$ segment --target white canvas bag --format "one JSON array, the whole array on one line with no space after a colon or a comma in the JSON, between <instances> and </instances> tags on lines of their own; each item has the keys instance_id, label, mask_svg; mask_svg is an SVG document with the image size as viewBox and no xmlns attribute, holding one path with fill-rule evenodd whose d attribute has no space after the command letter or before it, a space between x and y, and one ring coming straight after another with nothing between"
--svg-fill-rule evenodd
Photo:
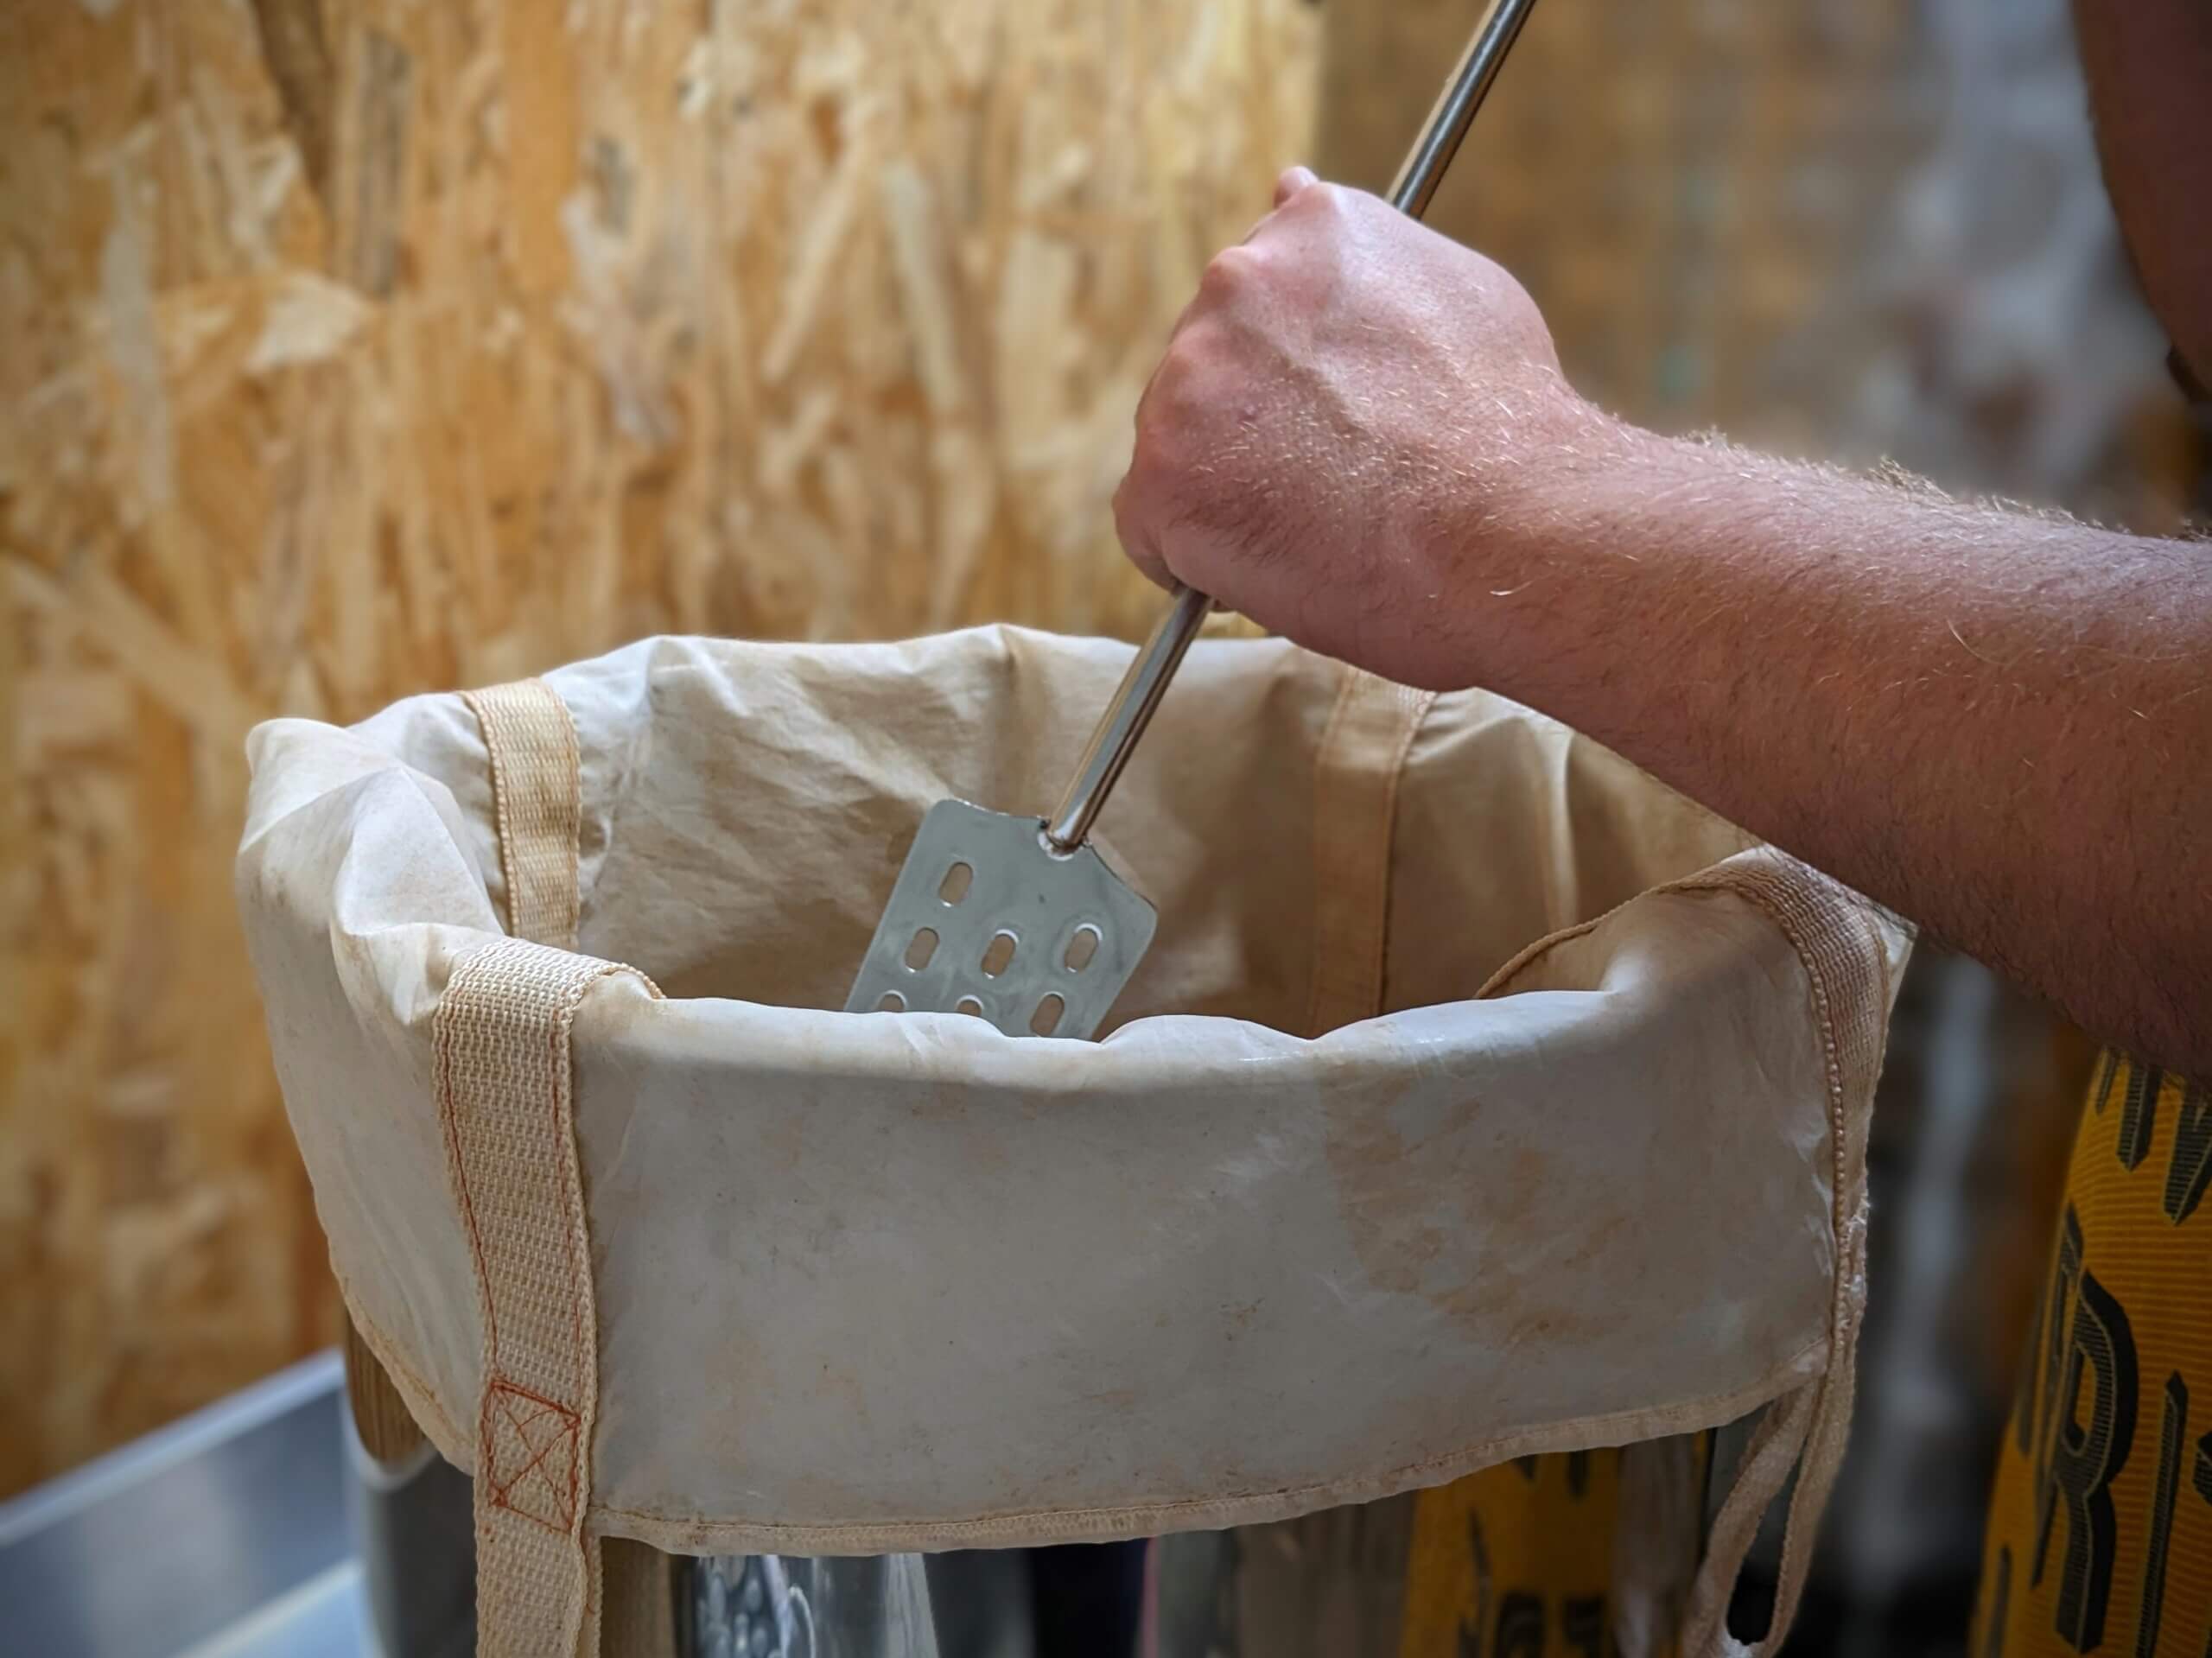
<instances>
[{"instance_id":1,"label":"white canvas bag","mask_svg":"<svg viewBox=\"0 0 2212 1658\"><path fill-rule=\"evenodd\" d=\"M1114 644L993 628L887 646L653 640L516 686L409 700L351 730L286 720L260 727L238 885L286 1097L352 1318L441 1452L475 1474L485 1651L595 1651L602 1537L685 1553L872 1553L1119 1537L1272 1520L1437 1483L1519 1453L1624 1443L1716 1425L1771 1404L1707 1552L1690 1616L1694 1649L1721 1650L1720 1609L1762 1510L1802 1461L1777 1627L1784 1627L1847 1425L1862 1267L1864 1132L1905 936L1874 906L1745 836L1558 724L1491 696L1410 693L1276 642L1201 642L1101 824L1103 850L1160 908L1160 934L1102 1041L1012 1040L960 1016L835 1013L916 823L939 795L1042 812L1128 656Z\"/></svg>"}]
</instances>

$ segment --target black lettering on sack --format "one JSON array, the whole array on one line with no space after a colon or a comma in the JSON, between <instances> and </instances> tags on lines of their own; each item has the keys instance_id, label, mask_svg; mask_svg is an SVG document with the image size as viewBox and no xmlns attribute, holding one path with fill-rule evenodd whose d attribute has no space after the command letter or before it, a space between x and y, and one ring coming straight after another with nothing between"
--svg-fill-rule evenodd
<instances>
[{"instance_id":1,"label":"black lettering on sack","mask_svg":"<svg viewBox=\"0 0 2212 1658\"><path fill-rule=\"evenodd\" d=\"M1983 1658L2001 1658L2005 1645L2011 1592L2012 1554L2010 1546L2000 1546L1998 1552L1991 1591L1988 1617L1983 1645Z\"/></svg>"},{"instance_id":2,"label":"black lettering on sack","mask_svg":"<svg viewBox=\"0 0 2212 1658\"><path fill-rule=\"evenodd\" d=\"M1534 1454L1514 1458L1515 1465L1527 1481L1534 1484L1537 1477L1539 1468L1539 1458Z\"/></svg>"},{"instance_id":3,"label":"black lettering on sack","mask_svg":"<svg viewBox=\"0 0 2212 1658\"><path fill-rule=\"evenodd\" d=\"M2102 1052L2091 1091L2094 1114L2101 1116L2106 1109L2113 1085L2120 1070L2120 1058L2114 1050L2107 1049Z\"/></svg>"},{"instance_id":4,"label":"black lettering on sack","mask_svg":"<svg viewBox=\"0 0 2212 1658\"><path fill-rule=\"evenodd\" d=\"M1474 1585L1472 1621L1462 1617L1458 1629L1459 1658L1484 1658L1484 1631L1489 1629L1492 1598L1492 1578L1491 1566L1480 1515L1471 1514L1468 1519L1470 1560Z\"/></svg>"},{"instance_id":5,"label":"black lettering on sack","mask_svg":"<svg viewBox=\"0 0 2212 1658\"><path fill-rule=\"evenodd\" d=\"M2117 1146L2118 1158L2124 1168L2132 1172L2141 1165L2149 1152L2154 1134L2157 1107L2164 1074L2160 1068L2132 1064L2123 1104Z\"/></svg>"},{"instance_id":6,"label":"black lettering on sack","mask_svg":"<svg viewBox=\"0 0 2212 1658\"><path fill-rule=\"evenodd\" d=\"M2209 1505L2212 1505L2212 1432L2209 1432L2197 1440L2191 1481L2194 1490ZM2208 1619L2204 1644L2205 1658L2212 1658L2212 1619Z\"/></svg>"},{"instance_id":7,"label":"black lettering on sack","mask_svg":"<svg viewBox=\"0 0 2212 1658\"><path fill-rule=\"evenodd\" d=\"M2175 1139L2162 1205L2168 1220L2177 1225L2190 1218L2201 1204L2212 1181L2212 1089L2194 1082L2184 1088L2177 1109Z\"/></svg>"},{"instance_id":8,"label":"black lettering on sack","mask_svg":"<svg viewBox=\"0 0 2212 1658\"><path fill-rule=\"evenodd\" d=\"M2077 1651L2093 1651L2101 1642L2109 1600L2116 1543L2116 1519L2110 1488L2132 1449L2138 1382L2134 1344L2125 1311L2085 1267L2080 1274L2061 1389L2052 1406L2050 1482L2038 1518L2037 1553L2030 1582L2039 1584L2044 1576L2054 1521L2061 1501L2066 1509L2068 1534L2054 1620L2058 1637ZM2091 1399L2088 1420L2079 1416L2080 1398L2085 1381Z\"/></svg>"},{"instance_id":9,"label":"black lettering on sack","mask_svg":"<svg viewBox=\"0 0 2212 1658\"><path fill-rule=\"evenodd\" d=\"M2135 1658L2154 1658L2160 1625L2175 1502L2184 1445L2190 1394L2179 1373L2175 1371L2165 1382L2159 1442L2136 1629Z\"/></svg>"},{"instance_id":10,"label":"black lettering on sack","mask_svg":"<svg viewBox=\"0 0 2212 1658\"><path fill-rule=\"evenodd\" d=\"M1606 1617L1605 1598L1600 1597L1569 1597L1563 1601L1561 1627L1563 1641L1569 1652L1581 1658L1605 1658Z\"/></svg>"},{"instance_id":11,"label":"black lettering on sack","mask_svg":"<svg viewBox=\"0 0 2212 1658\"><path fill-rule=\"evenodd\" d=\"M1586 1495L1589 1485L1591 1453L1586 1451L1579 1451L1567 1453L1566 1463L1566 1477L1571 1497L1580 1499Z\"/></svg>"},{"instance_id":12,"label":"black lettering on sack","mask_svg":"<svg viewBox=\"0 0 2212 1658\"><path fill-rule=\"evenodd\" d=\"M2045 1324L2050 1315L2049 1304L2050 1288L2037 1299L2028 1332L2025 1350L2017 1369L2012 1417L2012 1428L2017 1451L2023 1458L2033 1456L2036 1445L2037 1392L2036 1383Z\"/></svg>"},{"instance_id":13,"label":"black lettering on sack","mask_svg":"<svg viewBox=\"0 0 2212 1658\"><path fill-rule=\"evenodd\" d=\"M1504 1595L1500 1602L1494 1648L1496 1658L1543 1658L1546 1623L1543 1599L1538 1595L1516 1591Z\"/></svg>"},{"instance_id":14,"label":"black lettering on sack","mask_svg":"<svg viewBox=\"0 0 2212 1658\"><path fill-rule=\"evenodd\" d=\"M2044 1348L2041 1382L2032 1414L2036 1422L2033 1483L2039 1535L2045 1526L2052 1499L2051 1462L2061 1408L2059 1385L2063 1372L2075 1289L2082 1267L2083 1243L2078 1215L2070 1203L2064 1211L2049 1287L2039 1315ZM2042 1566L2035 1567L2035 1580L2040 1582Z\"/></svg>"}]
</instances>

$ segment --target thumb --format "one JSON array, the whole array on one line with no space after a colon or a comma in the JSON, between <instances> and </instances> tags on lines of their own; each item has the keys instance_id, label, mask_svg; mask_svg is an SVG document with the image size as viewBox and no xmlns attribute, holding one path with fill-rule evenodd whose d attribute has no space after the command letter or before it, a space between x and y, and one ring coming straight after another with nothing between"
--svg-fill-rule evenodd
<instances>
[{"instance_id":1,"label":"thumb","mask_svg":"<svg viewBox=\"0 0 2212 1658\"><path fill-rule=\"evenodd\" d=\"M1318 182L1318 175L1310 168L1302 165L1295 165L1287 169L1280 175L1276 183L1274 198L1274 207L1281 208L1302 190Z\"/></svg>"}]
</instances>

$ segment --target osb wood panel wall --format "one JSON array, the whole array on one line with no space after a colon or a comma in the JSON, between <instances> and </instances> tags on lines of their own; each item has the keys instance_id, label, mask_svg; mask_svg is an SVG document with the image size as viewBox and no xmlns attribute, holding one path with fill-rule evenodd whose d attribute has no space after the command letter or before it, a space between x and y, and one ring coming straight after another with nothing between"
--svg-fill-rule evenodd
<instances>
[{"instance_id":1,"label":"osb wood panel wall","mask_svg":"<svg viewBox=\"0 0 2212 1658\"><path fill-rule=\"evenodd\" d=\"M893 634L987 616L1130 632L1155 601L1118 568L1105 511L1141 378L1210 249L1247 228L1278 165L1306 151L1313 61L1322 60L1319 159L1336 175L1380 187L1464 38L1479 0L714 0L674 8L591 0L26 0L0 8L0 1491L66 1465L319 1344L333 1330L321 1246L273 1088L227 896L247 725L277 711L349 719L408 691L521 674L661 627L785 635ZM1974 259L1942 247L1898 276L1899 206L1961 100L1903 0L1760 5L1747 0L1544 0L1437 205L1439 226L1503 257L1543 300L1578 384L1634 419L1820 450L1909 449L1885 410L1928 374L1927 344L1983 362L1955 324ZM1911 403L2051 471L2019 396L1936 372L1946 398ZM2116 512L2156 524L2178 464L2174 422L2126 416Z\"/></svg>"},{"instance_id":2,"label":"osb wood panel wall","mask_svg":"<svg viewBox=\"0 0 2212 1658\"><path fill-rule=\"evenodd\" d=\"M310 1203L283 1121L229 898L249 725L277 712L350 721L404 693L520 675L660 629L804 637L898 635L993 617L1126 634L1146 626L1158 600L1118 559L1107 509L1140 388L1205 257L1262 211L1274 172L1306 150L1317 23L1302 0L720 0L680 7L584 0L30 1L0 14L0 537L8 647L0 662L0 897L7 1013L0 1057L0 1492L23 1486L330 1340L334 1311Z\"/></svg>"}]
</instances>

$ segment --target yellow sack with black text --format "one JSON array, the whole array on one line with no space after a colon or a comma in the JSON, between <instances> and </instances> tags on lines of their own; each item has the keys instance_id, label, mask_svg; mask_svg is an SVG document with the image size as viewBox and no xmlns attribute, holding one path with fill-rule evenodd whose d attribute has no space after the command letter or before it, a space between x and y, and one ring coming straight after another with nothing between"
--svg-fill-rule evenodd
<instances>
[{"instance_id":1,"label":"yellow sack with black text","mask_svg":"<svg viewBox=\"0 0 2212 1658\"><path fill-rule=\"evenodd\" d=\"M1559 724L1489 695L1411 693L1274 641L1202 641L1101 823L1102 851L1160 910L1158 937L1100 1041L1015 1040L957 1015L836 1013L921 813L946 793L1003 809L1046 805L1129 657L1114 643L989 628L892 645L651 641L517 685L409 700L351 729L283 720L259 728L238 886L287 1102L351 1317L440 1451L476 1475L481 1648L543 1655L595 1649L602 1539L684 1553L868 1553L1100 1540L1272 1521L1442 1483L1513 1457L1676 1436L1769 1407L1696 1569L1685 1649L1723 1650L1719 1609L1761 1514L1797 1468L1782 1625L1847 1428L1862 1274L1865 1127L1906 938L1877 908L1700 810Z\"/></svg>"}]
</instances>

